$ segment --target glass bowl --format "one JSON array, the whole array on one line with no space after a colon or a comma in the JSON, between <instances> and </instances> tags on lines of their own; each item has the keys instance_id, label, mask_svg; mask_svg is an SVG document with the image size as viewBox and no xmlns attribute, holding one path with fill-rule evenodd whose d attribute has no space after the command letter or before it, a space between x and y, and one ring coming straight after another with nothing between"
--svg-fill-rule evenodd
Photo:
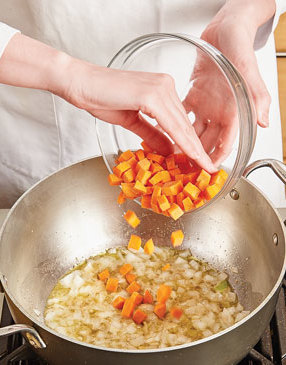
<instances>
[{"instance_id":1,"label":"glass bowl","mask_svg":"<svg viewBox=\"0 0 286 365\"><path fill-rule=\"evenodd\" d=\"M256 129L255 114L252 100L246 84L242 77L236 69L221 52L203 40L188 35L178 34L155 33L142 36L125 45L112 59L108 67L125 70L166 73L171 75L174 79L177 92L182 102L190 92L190 96L197 84L204 81L203 87L207 100L213 101L218 97L220 108L224 114L226 110L230 111L230 118L236 118L238 129L236 137L233 143L230 155L226 158L221 167L229 173L228 179L218 194L203 206L189 212L194 212L205 208L228 194L242 175L251 155L255 143ZM141 148L142 139L131 132L119 126L106 123L97 119L96 126L99 143L104 160L108 169L111 173L118 155L125 150L137 150ZM209 115L205 115L209 103L200 103L188 114L190 123L203 118L205 124L217 117L213 111L208 110ZM199 63L207 66L207 71L212 73L196 72L195 66ZM149 117L144 115L149 122L156 126L156 121Z\"/></svg>"}]
</instances>

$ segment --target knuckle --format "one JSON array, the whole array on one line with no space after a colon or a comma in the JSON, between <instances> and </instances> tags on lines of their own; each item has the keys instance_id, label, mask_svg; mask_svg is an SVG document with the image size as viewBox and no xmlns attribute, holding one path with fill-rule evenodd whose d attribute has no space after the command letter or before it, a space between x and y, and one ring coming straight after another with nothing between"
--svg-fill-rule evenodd
<instances>
[{"instance_id":1,"label":"knuckle","mask_svg":"<svg viewBox=\"0 0 286 365\"><path fill-rule=\"evenodd\" d=\"M175 86L175 82L172 76L166 73L163 73L158 75L158 80L159 86L163 87L164 88L174 88Z\"/></svg>"}]
</instances>

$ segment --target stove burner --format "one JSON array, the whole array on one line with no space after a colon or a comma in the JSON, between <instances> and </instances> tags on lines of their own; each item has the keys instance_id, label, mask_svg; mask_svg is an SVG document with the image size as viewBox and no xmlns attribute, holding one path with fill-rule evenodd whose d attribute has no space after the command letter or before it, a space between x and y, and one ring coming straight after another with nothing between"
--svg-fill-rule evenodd
<instances>
[{"instance_id":1,"label":"stove burner","mask_svg":"<svg viewBox=\"0 0 286 365\"><path fill-rule=\"evenodd\" d=\"M238 365L286 365L286 279L284 279L278 301L275 313L270 323L259 342L250 352ZM0 365L50 365L38 358L29 345L25 341L20 334L19 334L5 338L0 338ZM13 321L6 302L4 300L0 324L0 327L4 327L13 323Z\"/></svg>"}]
</instances>

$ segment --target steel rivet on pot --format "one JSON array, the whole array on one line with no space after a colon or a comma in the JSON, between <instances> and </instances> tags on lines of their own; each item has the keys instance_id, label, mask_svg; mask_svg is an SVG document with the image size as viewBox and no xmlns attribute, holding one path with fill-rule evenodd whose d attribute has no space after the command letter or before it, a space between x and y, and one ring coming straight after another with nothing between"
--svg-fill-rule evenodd
<instances>
[{"instance_id":1,"label":"steel rivet on pot","mask_svg":"<svg viewBox=\"0 0 286 365\"><path fill-rule=\"evenodd\" d=\"M275 232L272 237L273 241L273 242L277 247L278 243L278 236Z\"/></svg>"},{"instance_id":2,"label":"steel rivet on pot","mask_svg":"<svg viewBox=\"0 0 286 365\"><path fill-rule=\"evenodd\" d=\"M230 193L231 198L234 200L238 200L239 198L239 194L237 190L236 189L232 189Z\"/></svg>"}]
</instances>

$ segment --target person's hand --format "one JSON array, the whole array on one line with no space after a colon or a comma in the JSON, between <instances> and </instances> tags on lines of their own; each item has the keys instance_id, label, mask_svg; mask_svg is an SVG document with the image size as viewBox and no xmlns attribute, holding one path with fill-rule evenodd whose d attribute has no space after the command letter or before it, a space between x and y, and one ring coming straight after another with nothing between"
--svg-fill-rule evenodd
<instances>
[{"instance_id":1,"label":"person's hand","mask_svg":"<svg viewBox=\"0 0 286 365\"><path fill-rule=\"evenodd\" d=\"M173 145L170 140L162 131L166 132L181 150L200 166L210 172L216 171L209 157L204 150L201 143L190 122L183 106L176 92L173 79L166 74L124 71L100 67L78 60L73 59L66 69L66 73L68 82L58 94L74 105L89 112L94 116L109 123L120 125L138 135L148 143L154 150L165 155L173 153ZM140 112L156 119L160 128L156 128L146 121Z\"/></svg>"},{"instance_id":2,"label":"person's hand","mask_svg":"<svg viewBox=\"0 0 286 365\"><path fill-rule=\"evenodd\" d=\"M216 47L233 63L243 76L248 85L254 101L258 124L263 127L267 127L269 122L269 110L271 99L259 72L257 62L253 48L254 39L258 28L262 23L272 16L275 10L275 1L261 0L230 0L218 13L204 31L201 38ZM192 111L196 114L195 129L206 151L210 156L214 164L218 166L230 153L238 130L238 121L235 101L229 87L218 68L210 61L198 54L197 62L192 76L193 86L183 103L187 111Z\"/></svg>"}]
</instances>

